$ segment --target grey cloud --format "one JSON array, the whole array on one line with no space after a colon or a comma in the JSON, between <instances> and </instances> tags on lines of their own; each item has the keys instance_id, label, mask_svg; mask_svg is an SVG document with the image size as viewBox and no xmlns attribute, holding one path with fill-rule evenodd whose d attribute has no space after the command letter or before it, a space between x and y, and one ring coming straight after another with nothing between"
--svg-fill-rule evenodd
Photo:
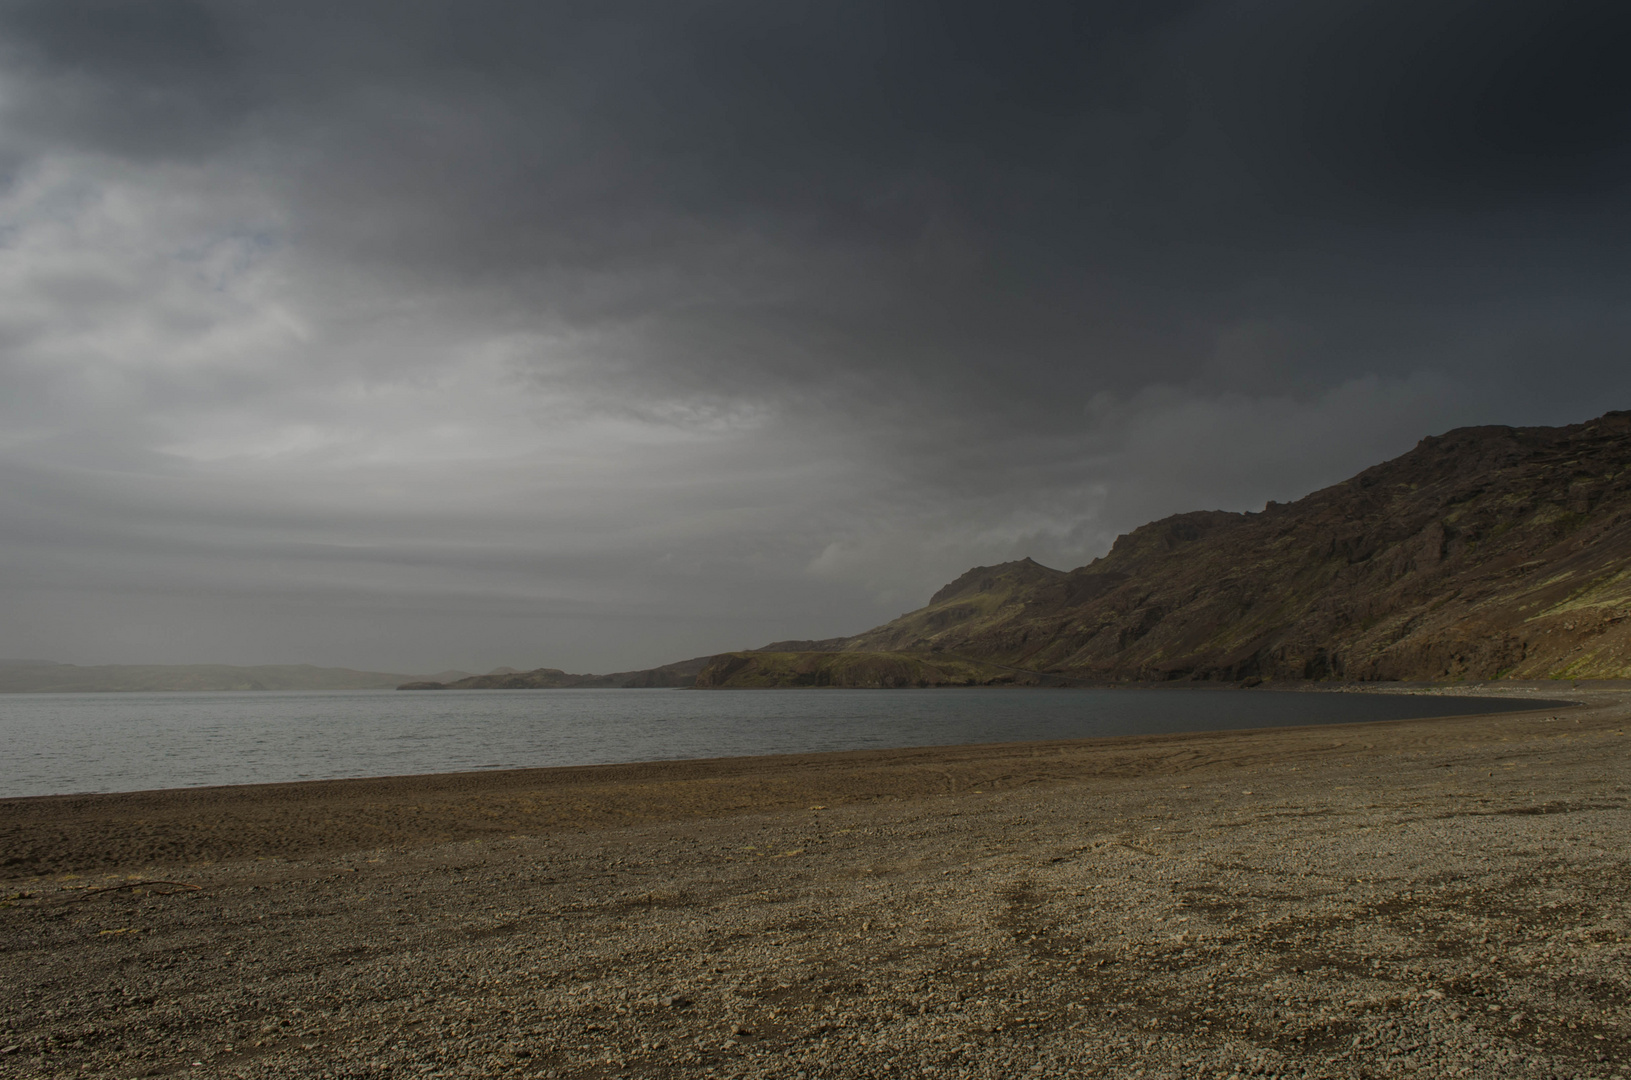
<instances>
[{"instance_id":1,"label":"grey cloud","mask_svg":"<svg viewBox=\"0 0 1631 1080\"><path fill-rule=\"evenodd\" d=\"M531 634L538 652L492 661L621 668L771 638L851 632L911 606L970 563L1027 555L1071 565L1146 518L1198 506L1248 507L1331 482L1453 423L1570 421L1627 403L1626 326L1627 16L1608 3L1401 1L937 4L445 3L13 0L0 10L0 464L7 595L28 595L40 616L0 629L0 652L34 653L30 626L57 626L46 644L118 661L132 620L162 627L140 658L188 660L253 597L279 614L231 639L282 660L315 642L377 667L466 663ZM97 595L135 597L92 628Z\"/></svg>"}]
</instances>

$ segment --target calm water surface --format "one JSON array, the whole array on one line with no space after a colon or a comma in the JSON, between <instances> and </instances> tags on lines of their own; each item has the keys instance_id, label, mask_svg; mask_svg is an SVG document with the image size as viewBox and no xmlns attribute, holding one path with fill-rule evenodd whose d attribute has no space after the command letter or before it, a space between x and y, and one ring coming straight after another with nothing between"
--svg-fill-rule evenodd
<instances>
[{"instance_id":1,"label":"calm water surface","mask_svg":"<svg viewBox=\"0 0 1631 1080\"><path fill-rule=\"evenodd\" d=\"M403 692L379 691L0 695L0 797L652 760L1105 736L1369 721L1546 707L1546 702L1358 694L1172 690L968 689L783 691L576 690Z\"/></svg>"}]
</instances>

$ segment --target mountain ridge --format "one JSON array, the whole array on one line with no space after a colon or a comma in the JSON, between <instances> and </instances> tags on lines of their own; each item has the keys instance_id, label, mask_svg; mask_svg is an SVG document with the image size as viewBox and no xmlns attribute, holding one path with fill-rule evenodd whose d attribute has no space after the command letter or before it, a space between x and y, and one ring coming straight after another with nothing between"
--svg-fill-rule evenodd
<instances>
[{"instance_id":1,"label":"mountain ridge","mask_svg":"<svg viewBox=\"0 0 1631 1080\"><path fill-rule=\"evenodd\" d=\"M1195 681L1253 683L1264 681L1631 677L1631 412L1611 412L1589 422L1563 427L1469 427L1422 439L1411 451L1289 503L1268 503L1261 512L1191 511L1150 522L1118 538L1105 555L1067 572L1024 560L972 569L935 593L927 606L853 637L822 642L821 652L931 657L941 654L1006 670L991 683L1065 678L1100 683ZM705 668L698 685L766 685L768 662L736 666L730 676ZM829 661L823 685L849 685Z\"/></svg>"}]
</instances>

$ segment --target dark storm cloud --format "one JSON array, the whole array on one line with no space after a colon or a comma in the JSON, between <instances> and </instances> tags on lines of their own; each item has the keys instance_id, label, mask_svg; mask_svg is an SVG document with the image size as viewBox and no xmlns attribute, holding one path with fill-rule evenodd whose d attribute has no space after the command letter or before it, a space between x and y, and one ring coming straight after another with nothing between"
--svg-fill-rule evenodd
<instances>
[{"instance_id":1,"label":"dark storm cloud","mask_svg":"<svg viewBox=\"0 0 1631 1080\"><path fill-rule=\"evenodd\" d=\"M1610 196L1624 188L1631 77L1621 59L1631 35L1631 11L1609 4L1495 2L1432 4L1382 3L1324 9L1272 49L1301 57L1301 63L1268 65L1269 77L1242 84L1256 93L1243 95L1240 113L1281 120L1303 144L1311 164L1389 203L1451 211L1582 196Z\"/></svg>"},{"instance_id":2,"label":"dark storm cloud","mask_svg":"<svg viewBox=\"0 0 1631 1080\"><path fill-rule=\"evenodd\" d=\"M258 148L295 188L306 233L368 256L459 279L619 270L683 260L732 231L841 259L825 289L735 313L715 299L707 314L725 322L783 318L865 354L1004 355L1007 365L1036 358L1049 375L1103 334L1126 348L1194 349L1169 320L1228 315L1230 282L1378 230L1465 244L1491 214L1578 213L1561 200L1618 195L1626 178L1626 46L1631 17L1613 5L1502 3L1238 4L1031 4L1019 13L991 4L355 4L35 3L12 8L7 37L40 91L22 107L32 129L121 154L211 154L230 141ZM645 314L663 298L555 296L585 317ZM857 261L870 289L842 287ZM1565 241L1554 217L1545 221L1545 244ZM1604 223L1595 216L1575 226L1589 237ZM721 351L700 331L696 352ZM1387 245L1359 256L1393 260Z\"/></svg>"},{"instance_id":3,"label":"dark storm cloud","mask_svg":"<svg viewBox=\"0 0 1631 1080\"><path fill-rule=\"evenodd\" d=\"M623 595L606 552L651 568L637 590L681 610L738 611L744 638L840 632L895 613L968 562L1031 555L1072 564L1149 515L1296 496L1457 422L1563 422L1627 404L1626 264L1631 18L1618 4L1529 2L847 3L309 3L42 0L0 5L6 302L0 316L8 459L74 507L60 517L9 505L100 551L84 563L134 582L140 530L99 477L129 475L179 491L158 538L212 545L235 588L292 594L375 566L374 595L514 596L532 559L581 598ZM350 545L314 575L281 554L297 531L308 554ZM580 666L620 666L667 657L629 655L586 644ZM435 667L432 626L406 651ZM429 539L399 560L393 538L406 529ZM560 622L539 640L569 641L576 623Z\"/></svg>"}]
</instances>

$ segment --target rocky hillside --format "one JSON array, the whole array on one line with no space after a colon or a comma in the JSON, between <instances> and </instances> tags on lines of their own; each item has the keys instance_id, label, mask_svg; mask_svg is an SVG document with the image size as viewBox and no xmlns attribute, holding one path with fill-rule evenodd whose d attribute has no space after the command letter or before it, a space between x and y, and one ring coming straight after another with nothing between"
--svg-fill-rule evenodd
<instances>
[{"instance_id":1,"label":"rocky hillside","mask_svg":"<svg viewBox=\"0 0 1631 1080\"><path fill-rule=\"evenodd\" d=\"M1109 554L1071 572L1052 570L1028 560L972 570L937 593L926 607L851 639L820 647L999 665L1012 674L1039 673L1092 681L1359 679L1631 678L1631 412L1563 428L1478 427L1424 439L1413 451L1300 500L1256 513L1195 512L1156 521L1118 539ZM737 669L726 685L765 685L770 668L787 669L788 660Z\"/></svg>"}]
</instances>

